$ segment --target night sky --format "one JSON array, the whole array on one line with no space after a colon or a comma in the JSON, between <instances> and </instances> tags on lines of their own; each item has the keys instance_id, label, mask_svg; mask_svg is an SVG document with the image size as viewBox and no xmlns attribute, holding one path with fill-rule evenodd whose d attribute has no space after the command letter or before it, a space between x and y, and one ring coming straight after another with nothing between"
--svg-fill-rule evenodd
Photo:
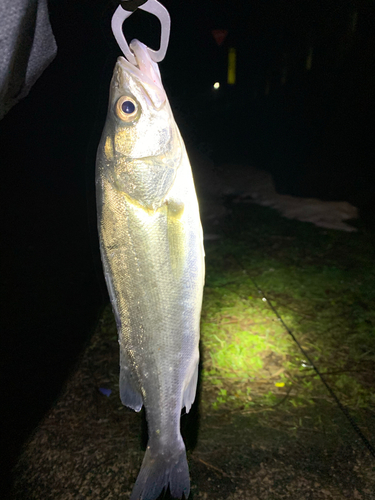
<instances>
[{"instance_id":1,"label":"night sky","mask_svg":"<svg viewBox=\"0 0 375 500\"><path fill-rule=\"evenodd\" d=\"M211 158L216 165L227 162L252 164L272 173L278 193L347 201L359 207L365 224L374 225L375 50L375 9L372 1L204 0L165 0L164 4L170 12L172 25L169 49L165 59L160 65L163 81L186 144ZM1 370L3 421L1 428L8 451L2 470L9 471L24 441L55 399L94 328L102 306L108 300L102 274L96 230L94 170L96 150L106 115L109 84L115 62L120 52L110 30L110 20L118 2L98 0L50 0L50 17L58 48L58 56L36 83L28 97L15 106L0 123L3 223L1 243L2 283ZM153 16L137 11L124 25L127 39L137 38L156 49L158 43L158 22ZM236 85L226 85L228 48L237 49ZM212 33L214 29L225 29L228 33L222 45L217 44ZM222 84L218 92L212 89L216 80Z\"/></svg>"}]
</instances>

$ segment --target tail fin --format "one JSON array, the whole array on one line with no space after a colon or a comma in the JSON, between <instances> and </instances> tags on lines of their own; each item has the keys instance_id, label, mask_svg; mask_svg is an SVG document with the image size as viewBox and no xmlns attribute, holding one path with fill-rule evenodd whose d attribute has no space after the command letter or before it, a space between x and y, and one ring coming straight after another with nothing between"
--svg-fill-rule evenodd
<instances>
[{"instance_id":1,"label":"tail fin","mask_svg":"<svg viewBox=\"0 0 375 500\"><path fill-rule=\"evenodd\" d=\"M169 487L172 498L181 499L183 495L186 500L190 492L190 485L189 472L186 455L185 447L182 443L182 449L180 446L177 452L175 449L170 452L166 451L154 453L152 447L148 446L143 460L141 468L131 495L130 500L156 500L162 492Z\"/></svg>"}]
</instances>

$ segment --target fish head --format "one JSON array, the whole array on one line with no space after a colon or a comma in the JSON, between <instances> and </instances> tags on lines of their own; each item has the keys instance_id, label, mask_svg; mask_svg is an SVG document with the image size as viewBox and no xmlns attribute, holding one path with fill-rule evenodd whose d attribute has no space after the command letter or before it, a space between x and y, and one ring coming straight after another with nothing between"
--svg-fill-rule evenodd
<instances>
[{"instance_id":1,"label":"fish head","mask_svg":"<svg viewBox=\"0 0 375 500\"><path fill-rule=\"evenodd\" d=\"M182 158L182 141L163 87L158 66L151 58L146 46L135 39L130 46L134 53L137 61L136 67L123 57L119 57L115 66L110 88L110 97L106 124L103 133L99 154L104 155L106 174L117 190L121 191L147 209L155 210L161 206L172 186Z\"/></svg>"}]
</instances>

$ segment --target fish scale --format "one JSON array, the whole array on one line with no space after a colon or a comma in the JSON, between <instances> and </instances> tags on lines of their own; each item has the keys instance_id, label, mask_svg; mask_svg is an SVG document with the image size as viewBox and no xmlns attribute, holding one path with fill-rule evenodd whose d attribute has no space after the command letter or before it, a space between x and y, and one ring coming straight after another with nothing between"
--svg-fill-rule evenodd
<instances>
[{"instance_id":1,"label":"fish scale","mask_svg":"<svg viewBox=\"0 0 375 500\"><path fill-rule=\"evenodd\" d=\"M144 45L133 41L131 45L137 59L142 59L142 71L121 57L117 61L112 79L107 117L98 150L96 175L98 223L101 255L108 289L117 324L120 352L120 395L123 403L138 412L144 404L147 419L149 440L142 466L130 499L155 500L168 486L174 498L188 497L190 484L185 447L180 434L180 417L183 406L188 412L195 398L199 355L199 327L204 279L204 261L203 238L198 205L189 159L160 79L155 78L160 74L156 63L151 60ZM132 103L124 108L135 112L129 120L117 105L121 98Z\"/></svg>"}]
</instances>

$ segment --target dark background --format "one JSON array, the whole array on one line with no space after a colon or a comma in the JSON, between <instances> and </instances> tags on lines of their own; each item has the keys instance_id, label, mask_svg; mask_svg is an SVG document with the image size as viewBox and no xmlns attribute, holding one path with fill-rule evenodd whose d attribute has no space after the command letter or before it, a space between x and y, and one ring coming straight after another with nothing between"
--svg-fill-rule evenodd
<instances>
[{"instance_id":1,"label":"dark background","mask_svg":"<svg viewBox=\"0 0 375 500\"><path fill-rule=\"evenodd\" d=\"M171 14L172 28L168 54L160 65L164 83L179 126L188 146L211 158L216 165L227 162L252 164L272 173L279 193L348 201L360 208L362 222L374 227L375 35L375 10L373 1L213 0L165 0L164 4ZM120 52L110 30L110 20L118 2L98 0L50 0L51 21L58 47L58 55L34 86L28 97L15 106L0 123L2 224L1 251L1 428L3 442L1 455L4 493L0 498L7 498L11 477L11 469L24 442L56 398L94 328L102 307L108 299L103 281L96 230L94 171L96 150L105 118L109 84L115 61ZM158 47L158 21L147 13L137 12L124 25L127 39L138 38L152 47ZM230 46L237 51L237 80L235 85L226 85L227 55ZM212 35L213 29L225 29L229 33L220 47ZM311 69L306 68L308 53L312 53ZM218 91L212 90L215 80L222 84Z\"/></svg>"}]
</instances>

